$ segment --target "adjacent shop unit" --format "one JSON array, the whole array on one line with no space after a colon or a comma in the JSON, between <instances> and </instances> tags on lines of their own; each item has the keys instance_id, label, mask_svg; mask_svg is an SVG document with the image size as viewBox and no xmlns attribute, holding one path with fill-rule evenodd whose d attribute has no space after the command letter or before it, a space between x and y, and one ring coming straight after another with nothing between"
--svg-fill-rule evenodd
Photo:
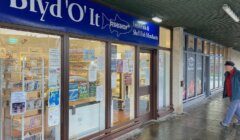
<instances>
[{"instance_id":1,"label":"adjacent shop unit","mask_svg":"<svg viewBox=\"0 0 240 140\"><path fill-rule=\"evenodd\" d=\"M32 140L45 139L52 140L67 139L96 138L107 137L112 138L137 127L148 120L156 118L172 109L170 92L170 85L171 31L167 29L160 29L163 33L159 39L159 26L153 23L140 20L131 16L113 10L89 1L62 1L58 0L52 1L44 1L9 0L1 3L0 8L0 119L0 140L9 139L15 140L20 139Z\"/></svg>"},{"instance_id":2,"label":"adjacent shop unit","mask_svg":"<svg viewBox=\"0 0 240 140\"><path fill-rule=\"evenodd\" d=\"M224 59L224 47L220 45L193 35L186 33L185 36L185 40L184 63L184 67L185 89L183 94L183 98L184 102L188 101L201 96L207 96L211 95L214 91L217 91L222 90L223 86L224 71L224 67L223 63Z\"/></svg>"}]
</instances>

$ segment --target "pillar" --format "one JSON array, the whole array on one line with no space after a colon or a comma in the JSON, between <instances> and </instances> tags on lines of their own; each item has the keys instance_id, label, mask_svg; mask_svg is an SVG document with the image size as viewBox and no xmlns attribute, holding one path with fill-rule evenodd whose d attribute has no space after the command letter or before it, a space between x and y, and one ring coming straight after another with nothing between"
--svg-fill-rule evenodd
<instances>
[{"instance_id":1,"label":"pillar","mask_svg":"<svg viewBox=\"0 0 240 140\"><path fill-rule=\"evenodd\" d=\"M172 83L173 105L174 111L176 114L180 114L183 113L183 93L184 89L182 84L180 83L184 80L183 71L184 66L183 68L184 55L183 57L184 51L184 32L182 27L175 27L173 30L173 36L172 61Z\"/></svg>"}]
</instances>

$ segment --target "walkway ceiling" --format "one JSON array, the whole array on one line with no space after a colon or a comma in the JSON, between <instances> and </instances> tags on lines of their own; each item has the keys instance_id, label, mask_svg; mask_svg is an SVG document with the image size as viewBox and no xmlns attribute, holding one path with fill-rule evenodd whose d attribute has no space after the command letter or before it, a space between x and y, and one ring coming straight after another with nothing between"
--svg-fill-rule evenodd
<instances>
[{"instance_id":1,"label":"walkway ceiling","mask_svg":"<svg viewBox=\"0 0 240 140\"><path fill-rule=\"evenodd\" d=\"M157 16L161 17L164 21L160 24L167 27L184 27L185 31L196 35L213 41L223 45L227 47L232 47L236 49L240 50L240 23L234 22L232 18L225 13L222 8L223 4L228 4L235 13L240 17L240 0L100 0L94 0L96 1L113 8L147 20L151 20L152 16Z\"/></svg>"}]
</instances>

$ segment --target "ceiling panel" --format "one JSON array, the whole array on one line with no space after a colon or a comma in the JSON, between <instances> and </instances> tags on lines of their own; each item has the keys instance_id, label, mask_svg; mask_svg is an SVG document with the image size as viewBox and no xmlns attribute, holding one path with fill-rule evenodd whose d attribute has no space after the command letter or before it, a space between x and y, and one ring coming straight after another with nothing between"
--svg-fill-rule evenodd
<instances>
[{"instance_id":1,"label":"ceiling panel","mask_svg":"<svg viewBox=\"0 0 240 140\"><path fill-rule=\"evenodd\" d=\"M222 9L223 4L228 4L233 10L236 14L240 16L240 0L100 0L94 0L118 10L122 11L147 20L151 20L151 16L160 16L163 20L162 25L168 27L177 27L179 26L184 27L187 32L194 34L221 44L227 47L233 47L240 50L240 24L233 21Z\"/></svg>"}]
</instances>

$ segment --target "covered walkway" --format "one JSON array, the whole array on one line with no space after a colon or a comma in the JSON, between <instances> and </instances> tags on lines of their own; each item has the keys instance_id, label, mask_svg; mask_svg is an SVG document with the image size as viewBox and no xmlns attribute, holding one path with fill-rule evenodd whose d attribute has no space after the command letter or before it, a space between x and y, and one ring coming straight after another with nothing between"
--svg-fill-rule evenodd
<instances>
[{"instance_id":1,"label":"covered walkway","mask_svg":"<svg viewBox=\"0 0 240 140\"><path fill-rule=\"evenodd\" d=\"M155 122L148 125L142 128L141 133L133 137L127 139L132 140L240 140L240 126L232 126L229 128L222 128L219 124L223 117L227 108L228 103L228 99L222 99L221 94L219 94L208 99L203 102L199 102L193 103L196 105L191 105L191 107L186 107L184 114L180 116L172 115L164 120L160 120L159 122Z\"/></svg>"}]
</instances>

